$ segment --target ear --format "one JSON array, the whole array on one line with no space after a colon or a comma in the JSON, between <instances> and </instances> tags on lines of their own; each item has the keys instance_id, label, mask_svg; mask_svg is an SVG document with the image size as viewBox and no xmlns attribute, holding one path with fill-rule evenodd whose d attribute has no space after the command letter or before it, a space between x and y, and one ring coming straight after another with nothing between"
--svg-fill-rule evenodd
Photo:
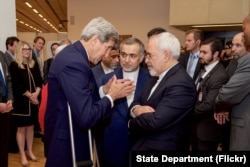
<instances>
[{"instance_id":1,"label":"ear","mask_svg":"<svg viewBox=\"0 0 250 167\"><path fill-rule=\"evenodd\" d=\"M219 52L217 50L213 55L214 58L218 58L219 56Z\"/></svg>"},{"instance_id":2,"label":"ear","mask_svg":"<svg viewBox=\"0 0 250 167\"><path fill-rule=\"evenodd\" d=\"M90 38L91 42L91 45L94 46L99 40L98 35L95 35Z\"/></svg>"},{"instance_id":3,"label":"ear","mask_svg":"<svg viewBox=\"0 0 250 167\"><path fill-rule=\"evenodd\" d=\"M142 55L140 55L140 63L144 60L145 54L145 53Z\"/></svg>"},{"instance_id":4,"label":"ear","mask_svg":"<svg viewBox=\"0 0 250 167\"><path fill-rule=\"evenodd\" d=\"M196 42L199 47L201 43L201 40L198 39Z\"/></svg>"},{"instance_id":5,"label":"ear","mask_svg":"<svg viewBox=\"0 0 250 167\"><path fill-rule=\"evenodd\" d=\"M168 50L166 50L163 52L164 60L168 61L169 60L171 56L171 52Z\"/></svg>"}]
</instances>

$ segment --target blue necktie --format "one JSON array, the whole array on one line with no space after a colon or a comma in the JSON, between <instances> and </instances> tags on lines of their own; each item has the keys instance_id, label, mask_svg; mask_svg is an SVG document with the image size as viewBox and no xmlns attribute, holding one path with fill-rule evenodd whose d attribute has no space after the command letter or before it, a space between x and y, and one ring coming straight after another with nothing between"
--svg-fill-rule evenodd
<instances>
[{"instance_id":1,"label":"blue necktie","mask_svg":"<svg viewBox=\"0 0 250 167\"><path fill-rule=\"evenodd\" d=\"M2 90L2 96L6 96L7 94L6 86L4 80L2 72L2 70L0 70L0 79Z\"/></svg>"}]
</instances>

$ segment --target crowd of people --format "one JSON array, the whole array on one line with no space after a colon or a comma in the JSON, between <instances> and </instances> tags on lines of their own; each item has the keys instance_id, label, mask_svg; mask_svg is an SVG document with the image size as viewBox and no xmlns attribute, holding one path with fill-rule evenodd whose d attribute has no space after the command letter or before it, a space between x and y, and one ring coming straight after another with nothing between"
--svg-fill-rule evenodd
<instances>
[{"instance_id":1,"label":"crowd of people","mask_svg":"<svg viewBox=\"0 0 250 167\"><path fill-rule=\"evenodd\" d=\"M26 167L30 165L28 159L37 163L41 160L32 152L33 136L41 135L44 146L44 154L46 158L46 167L68 167L77 162L83 162L91 159L92 143L95 154L96 165L100 167L127 167L131 165L131 152L136 151L218 151L218 147L224 151L250 151L250 135L248 131L250 127L250 94L249 78L250 66L250 14L243 19L243 31L235 35L225 48L221 40L212 37L205 39L202 31L197 29L188 30L185 35L185 50L181 51L182 47L175 35L159 27L151 29L147 34L148 40L146 45L139 39L135 37L126 38L118 45L119 36L117 31L113 25L102 17L93 18L84 28L79 40L73 43L68 39L58 43L51 43L52 58L44 61L41 52L45 44L45 39L38 35L34 40L33 47L27 42L21 41L16 37L8 37L6 41L6 53L0 52L0 133L6 135L0 135L0 167L8 167L8 152L17 143L21 165ZM70 130L72 124L73 137Z\"/></svg>"}]
</instances>

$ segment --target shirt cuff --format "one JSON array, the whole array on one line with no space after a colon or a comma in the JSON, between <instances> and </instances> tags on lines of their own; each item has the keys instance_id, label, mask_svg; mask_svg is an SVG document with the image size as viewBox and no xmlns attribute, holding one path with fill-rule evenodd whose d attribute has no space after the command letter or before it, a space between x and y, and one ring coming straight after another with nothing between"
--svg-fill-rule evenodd
<instances>
[{"instance_id":1,"label":"shirt cuff","mask_svg":"<svg viewBox=\"0 0 250 167\"><path fill-rule=\"evenodd\" d=\"M130 111L130 115L133 119L134 118L137 116L133 113L133 109L138 106L139 106L141 105L136 105L132 107Z\"/></svg>"},{"instance_id":2,"label":"shirt cuff","mask_svg":"<svg viewBox=\"0 0 250 167\"><path fill-rule=\"evenodd\" d=\"M104 95L110 100L111 104L111 108L115 107L114 106L114 103L112 97L108 94Z\"/></svg>"},{"instance_id":3,"label":"shirt cuff","mask_svg":"<svg viewBox=\"0 0 250 167\"><path fill-rule=\"evenodd\" d=\"M105 94L103 91L103 87L102 85L99 89L99 93L101 99L102 98L106 95Z\"/></svg>"}]
</instances>

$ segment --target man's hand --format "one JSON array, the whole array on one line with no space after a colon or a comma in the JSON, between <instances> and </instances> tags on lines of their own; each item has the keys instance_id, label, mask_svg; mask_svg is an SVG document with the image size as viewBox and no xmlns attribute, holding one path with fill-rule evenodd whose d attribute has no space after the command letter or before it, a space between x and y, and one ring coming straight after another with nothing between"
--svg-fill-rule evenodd
<instances>
[{"instance_id":1,"label":"man's hand","mask_svg":"<svg viewBox=\"0 0 250 167\"><path fill-rule=\"evenodd\" d=\"M229 116L229 112L227 111L222 111L220 112L215 112L214 114L214 118L217 122L217 123L221 125L226 123L226 121L230 121Z\"/></svg>"},{"instance_id":2,"label":"man's hand","mask_svg":"<svg viewBox=\"0 0 250 167\"><path fill-rule=\"evenodd\" d=\"M149 106L137 106L133 109L132 113L133 112L136 117L141 115L142 114L146 113L155 112L154 108L153 108Z\"/></svg>"},{"instance_id":3,"label":"man's hand","mask_svg":"<svg viewBox=\"0 0 250 167\"><path fill-rule=\"evenodd\" d=\"M13 108L11 103L11 107L9 104L5 103L0 103L0 111L1 113L5 113L10 112Z\"/></svg>"},{"instance_id":4,"label":"man's hand","mask_svg":"<svg viewBox=\"0 0 250 167\"><path fill-rule=\"evenodd\" d=\"M107 94L109 94L113 100L114 100L130 95L135 89L135 85L134 87L133 81L132 81L128 79L121 79L117 80L116 76L113 76L112 79L112 83L111 81L110 88L108 90ZM104 92L105 94L105 91Z\"/></svg>"}]
</instances>

